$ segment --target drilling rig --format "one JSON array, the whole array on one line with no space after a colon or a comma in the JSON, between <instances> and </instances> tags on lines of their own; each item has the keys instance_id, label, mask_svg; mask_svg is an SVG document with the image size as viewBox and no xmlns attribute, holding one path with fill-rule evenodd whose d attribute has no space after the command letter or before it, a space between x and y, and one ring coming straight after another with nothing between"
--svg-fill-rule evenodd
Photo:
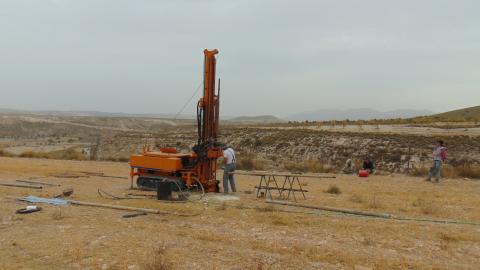
<instances>
[{"instance_id":1,"label":"drilling rig","mask_svg":"<svg viewBox=\"0 0 480 270\"><path fill-rule=\"evenodd\" d=\"M130 159L130 176L132 180L136 177L137 188L149 190L156 190L161 183L172 183L180 189L197 187L201 186L206 192L211 192L218 191L218 182L216 179L217 159L223 156L223 151L222 144L217 141L219 131L220 80L218 83L218 87L216 92L216 59L217 49L212 50L204 49L203 95L197 103L197 124L198 140L191 153L178 153L176 148L163 148L158 151L151 151L145 150L140 154L132 155Z\"/></svg>"}]
</instances>

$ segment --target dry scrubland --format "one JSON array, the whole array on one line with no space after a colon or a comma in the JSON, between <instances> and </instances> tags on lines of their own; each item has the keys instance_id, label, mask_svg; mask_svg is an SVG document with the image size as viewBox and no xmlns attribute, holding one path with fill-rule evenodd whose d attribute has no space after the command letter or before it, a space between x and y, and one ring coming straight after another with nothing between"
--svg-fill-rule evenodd
<instances>
[{"instance_id":1,"label":"dry scrubland","mask_svg":"<svg viewBox=\"0 0 480 270\"><path fill-rule=\"evenodd\" d=\"M172 204L150 200L113 200L101 198L96 191L100 188L117 195L125 195L130 185L127 179L86 176L81 171L102 172L107 175L128 176L128 155L138 152L146 144L156 147L174 146L181 151L189 151L196 141L196 133L193 121L143 118L80 117L20 115L2 115L0 122L0 183L11 183L18 179L32 178L62 184L58 187L40 190L0 187L0 256L2 269L271 269L476 269L480 261L480 226L463 224L443 224L428 222L389 220L344 215L305 209L268 205L251 193L258 181L256 177L241 176L237 178L239 189L236 201L210 194L205 201L185 204ZM221 140L230 144L237 150L239 167L248 170L270 170L302 172L337 173L349 157L358 161L369 153L379 162L379 174L364 180L348 175L338 175L337 179L301 179L303 187L309 190L307 204L389 213L399 216L420 219L442 219L480 222L480 182L472 179L480 178L480 129L476 123L425 123L393 125L389 123L353 123L346 125L319 123L293 123L251 126L224 122ZM35 195L50 198L67 186L75 187L74 199L159 209L170 213L123 219L121 211L74 206L45 206L41 212L18 216L13 212L26 204L13 200L11 196ZM423 178L429 165L432 145L438 137L444 139L450 152L443 173L448 179L438 184L426 183ZM65 173L83 176L78 178L65 178ZM86 161L93 158L104 161Z\"/></svg>"},{"instance_id":2,"label":"dry scrubland","mask_svg":"<svg viewBox=\"0 0 480 270\"><path fill-rule=\"evenodd\" d=\"M480 127L474 122L410 124L394 125L390 124L348 125L327 125L320 123L296 123L245 125L226 122L222 125L221 140L233 146L239 154L239 165L244 169L297 171L302 172L339 172L347 159L352 158L358 162L366 155L372 155L378 163L380 172L385 174L402 173L413 175L424 175L430 166L432 146L439 137L446 142L449 152L448 161L444 169L444 175L451 178L480 178ZM0 156L35 157L57 159L89 159L119 161L127 161L131 154L139 152L144 145L148 144L153 147L174 146L181 151L189 151L196 142L196 130L193 121L160 119L109 117L75 117L12 115L5 115L0 118Z\"/></svg>"},{"instance_id":3,"label":"dry scrubland","mask_svg":"<svg viewBox=\"0 0 480 270\"><path fill-rule=\"evenodd\" d=\"M220 200L218 196L209 195L207 201L183 204L172 204L149 200L111 200L98 197L97 188L119 195L129 193L129 181L125 179L95 177L61 178L52 176L67 173L81 175L81 171L102 172L108 175L124 176L128 174L128 164L115 162L71 161L2 157L0 161L0 183L11 182L16 179L36 178L63 186L40 190L0 187L0 255L3 269L399 269L476 269L480 261L480 226L423 222L389 220L343 215L311 210L268 205L247 191L252 191L258 179L246 176L238 176L239 200ZM310 191L305 203L379 212L386 212L408 217L480 221L480 182L452 179L436 184L427 183L420 178L400 176L376 176L366 179L360 179L354 176L339 175L337 179L301 179L302 185ZM51 196L67 186L75 187L74 200L81 200L159 209L171 213L163 215L150 215L127 219L122 218L123 211L75 206L47 206L40 212L27 215L17 215L13 212L26 204L7 197L24 195Z\"/></svg>"}]
</instances>

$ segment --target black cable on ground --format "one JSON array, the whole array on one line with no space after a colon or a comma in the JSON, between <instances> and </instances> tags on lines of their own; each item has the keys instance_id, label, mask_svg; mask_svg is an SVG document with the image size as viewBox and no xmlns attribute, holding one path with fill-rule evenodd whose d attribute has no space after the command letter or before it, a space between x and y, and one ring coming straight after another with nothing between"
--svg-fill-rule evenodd
<instances>
[{"instance_id":1,"label":"black cable on ground","mask_svg":"<svg viewBox=\"0 0 480 270\"><path fill-rule=\"evenodd\" d=\"M179 191L183 198L186 198L186 200L178 201L168 201L166 200L161 202L174 203L183 203L199 201L203 199L205 195L205 190L202 184L196 178L196 181L200 187L200 188L202 192L199 198L194 200L190 199L190 196L188 192L182 190L179 184L175 181L169 181L175 183ZM130 196L122 197L115 195L109 193L101 189L98 189L97 192L98 193L100 197L107 199L123 200L134 199L150 199L155 196L147 195L134 195L135 197Z\"/></svg>"},{"instance_id":2,"label":"black cable on ground","mask_svg":"<svg viewBox=\"0 0 480 270\"><path fill-rule=\"evenodd\" d=\"M111 194L100 189L97 190L97 191L100 196L101 197L107 199L123 200L130 199L150 199L146 197L143 198L129 197L121 197L114 195ZM184 217L193 217L198 216L204 213L205 209L204 210L194 214L183 214L175 212L169 212L168 214ZM151 197L148 195L144 195L149 197ZM183 202L187 202L189 201L185 201Z\"/></svg>"},{"instance_id":3,"label":"black cable on ground","mask_svg":"<svg viewBox=\"0 0 480 270\"><path fill-rule=\"evenodd\" d=\"M111 194L107 192L102 190L103 189L98 189L97 191L100 197L107 199L123 200L130 199L147 199L147 197L139 197L141 198L135 197L121 197L114 195Z\"/></svg>"}]
</instances>

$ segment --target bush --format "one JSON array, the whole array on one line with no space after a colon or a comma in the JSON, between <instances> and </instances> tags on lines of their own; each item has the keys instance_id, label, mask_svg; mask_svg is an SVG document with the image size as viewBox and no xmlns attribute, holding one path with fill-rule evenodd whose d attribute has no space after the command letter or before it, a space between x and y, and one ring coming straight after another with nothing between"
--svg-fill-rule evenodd
<instances>
[{"instance_id":1,"label":"bush","mask_svg":"<svg viewBox=\"0 0 480 270\"><path fill-rule=\"evenodd\" d=\"M455 170L458 176L463 177L475 179L480 179L480 167L475 167L471 165L467 164L464 165L455 167Z\"/></svg>"},{"instance_id":2,"label":"bush","mask_svg":"<svg viewBox=\"0 0 480 270\"><path fill-rule=\"evenodd\" d=\"M237 155L236 168L242 170L264 170L265 168L265 161L258 159L253 155L255 154L248 153L240 155Z\"/></svg>"},{"instance_id":3,"label":"bush","mask_svg":"<svg viewBox=\"0 0 480 270\"><path fill-rule=\"evenodd\" d=\"M414 168L411 170L410 170L408 174L412 176L426 177L427 176L429 172L429 168L423 167L417 167L419 168Z\"/></svg>"},{"instance_id":4,"label":"bush","mask_svg":"<svg viewBox=\"0 0 480 270\"><path fill-rule=\"evenodd\" d=\"M50 158L50 155L48 153L44 152L36 152L29 150L27 151L25 151L20 154L19 157L26 158Z\"/></svg>"},{"instance_id":5,"label":"bush","mask_svg":"<svg viewBox=\"0 0 480 270\"><path fill-rule=\"evenodd\" d=\"M48 158L56 159L71 160L85 160L86 158L83 154L77 151L73 148L68 148L70 149L55 151L51 152L46 155L50 156Z\"/></svg>"},{"instance_id":6,"label":"bush","mask_svg":"<svg viewBox=\"0 0 480 270\"><path fill-rule=\"evenodd\" d=\"M111 156L104 159L108 161L119 162L127 162L131 159L128 157L124 157L126 156L117 157Z\"/></svg>"},{"instance_id":7,"label":"bush","mask_svg":"<svg viewBox=\"0 0 480 270\"><path fill-rule=\"evenodd\" d=\"M130 161L130 157L119 157L118 160L120 162L129 162Z\"/></svg>"},{"instance_id":8,"label":"bush","mask_svg":"<svg viewBox=\"0 0 480 270\"><path fill-rule=\"evenodd\" d=\"M18 157L27 158L36 158L53 159L74 160L84 160L86 159L84 155L72 148L69 149L50 152L36 152L31 150L25 151L18 155Z\"/></svg>"},{"instance_id":9,"label":"bush","mask_svg":"<svg viewBox=\"0 0 480 270\"><path fill-rule=\"evenodd\" d=\"M0 149L0 156L5 157L10 157L14 156L13 154L9 152L4 150L5 149Z\"/></svg>"},{"instance_id":10,"label":"bush","mask_svg":"<svg viewBox=\"0 0 480 270\"><path fill-rule=\"evenodd\" d=\"M71 148L64 151L60 157L61 159L74 160L84 160L86 159L84 155L76 150Z\"/></svg>"},{"instance_id":11,"label":"bush","mask_svg":"<svg viewBox=\"0 0 480 270\"><path fill-rule=\"evenodd\" d=\"M341 194L341 192L340 188L339 188L335 185L330 185L328 189L324 192L331 194Z\"/></svg>"},{"instance_id":12,"label":"bush","mask_svg":"<svg viewBox=\"0 0 480 270\"><path fill-rule=\"evenodd\" d=\"M446 178L455 178L462 177L474 179L480 179L480 167L467 164L456 166L447 165L443 165L441 173L441 177ZM425 177L428 175L430 168L424 167L418 167L420 168L415 168L410 171L408 175L417 176L421 176Z\"/></svg>"},{"instance_id":13,"label":"bush","mask_svg":"<svg viewBox=\"0 0 480 270\"><path fill-rule=\"evenodd\" d=\"M302 173L306 172L315 173L328 173L333 172L333 168L328 167L324 165L322 161L318 160L314 160L310 159L311 160L306 160L302 162L288 162L283 165L285 170L292 172Z\"/></svg>"},{"instance_id":14,"label":"bush","mask_svg":"<svg viewBox=\"0 0 480 270\"><path fill-rule=\"evenodd\" d=\"M441 177L446 178L458 178L458 174L455 167L448 165L443 165L441 171Z\"/></svg>"},{"instance_id":15,"label":"bush","mask_svg":"<svg viewBox=\"0 0 480 270\"><path fill-rule=\"evenodd\" d=\"M168 255L165 247L161 247L156 249L148 256L150 258L149 261L145 262L142 268L142 269L149 270L168 270L173 269L173 265L169 259L168 261Z\"/></svg>"}]
</instances>

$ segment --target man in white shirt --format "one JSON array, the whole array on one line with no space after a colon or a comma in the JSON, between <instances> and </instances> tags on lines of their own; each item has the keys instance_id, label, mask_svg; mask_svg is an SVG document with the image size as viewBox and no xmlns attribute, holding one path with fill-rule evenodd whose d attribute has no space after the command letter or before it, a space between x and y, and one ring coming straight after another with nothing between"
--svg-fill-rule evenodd
<instances>
[{"instance_id":1,"label":"man in white shirt","mask_svg":"<svg viewBox=\"0 0 480 270\"><path fill-rule=\"evenodd\" d=\"M236 167L236 159L234 150L230 147L225 147L223 153L225 163L223 181L223 187L224 193L228 193L228 184L230 181L230 184L232 192L236 192L235 181L234 174L231 174L235 171Z\"/></svg>"}]
</instances>

